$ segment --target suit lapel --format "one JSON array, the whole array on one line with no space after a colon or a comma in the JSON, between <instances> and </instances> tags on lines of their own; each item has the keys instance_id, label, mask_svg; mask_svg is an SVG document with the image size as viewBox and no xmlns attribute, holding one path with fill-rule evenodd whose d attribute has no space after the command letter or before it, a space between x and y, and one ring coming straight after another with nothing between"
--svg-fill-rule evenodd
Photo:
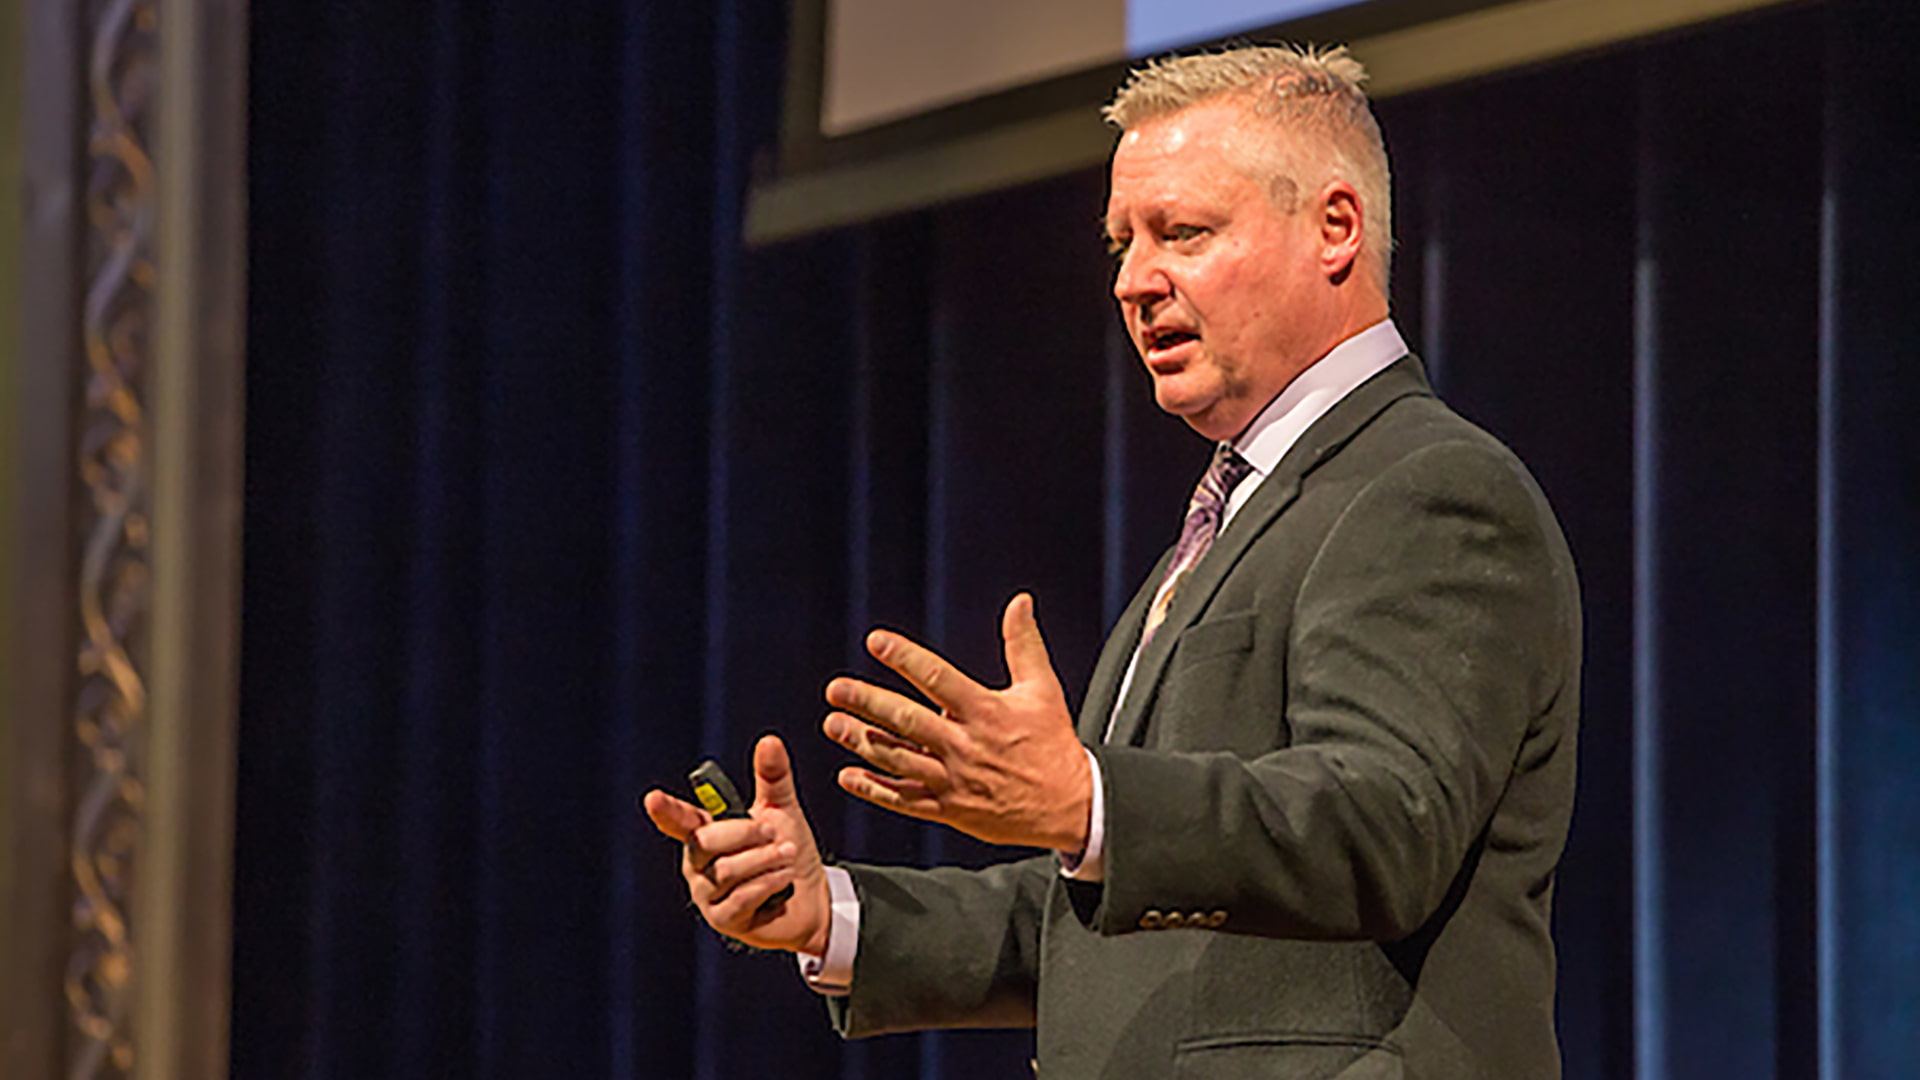
<instances>
[{"instance_id":1,"label":"suit lapel","mask_svg":"<svg viewBox=\"0 0 1920 1080\"><path fill-rule=\"evenodd\" d=\"M1170 547L1162 556L1109 632L1088 685L1089 689L1078 716L1076 730L1083 744L1096 745L1101 742L1126 670L1142 631L1146 613L1158 584L1172 558L1173 551Z\"/></svg>"},{"instance_id":2,"label":"suit lapel","mask_svg":"<svg viewBox=\"0 0 1920 1080\"><path fill-rule=\"evenodd\" d=\"M1180 635L1204 612L1224 580L1257 539L1298 497L1304 478L1333 455L1394 401L1404 396L1433 394L1420 361L1410 353L1365 381L1308 428L1229 523L1177 593L1161 626L1140 656L1127 697L1114 721L1110 743L1125 745L1140 743L1154 697ZM1107 715L1144 620L1145 598L1149 599L1172 552L1167 553L1122 620L1096 668L1096 676L1111 674L1110 680L1099 680L1100 694L1091 694L1079 726L1083 740L1087 738L1088 714L1097 695L1108 703L1101 720ZM1121 629L1129 631L1115 671L1107 671Z\"/></svg>"}]
</instances>

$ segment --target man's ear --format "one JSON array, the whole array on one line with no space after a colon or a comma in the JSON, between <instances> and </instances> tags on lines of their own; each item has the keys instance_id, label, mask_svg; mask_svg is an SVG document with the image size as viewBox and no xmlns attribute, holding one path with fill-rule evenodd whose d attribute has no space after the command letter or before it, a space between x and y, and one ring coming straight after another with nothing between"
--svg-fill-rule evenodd
<instances>
[{"instance_id":1,"label":"man's ear","mask_svg":"<svg viewBox=\"0 0 1920 1080\"><path fill-rule=\"evenodd\" d=\"M1336 284L1346 279L1359 255L1366 226L1364 210L1357 192L1349 182L1335 179L1325 186L1318 201L1322 246L1320 256L1323 272Z\"/></svg>"}]
</instances>

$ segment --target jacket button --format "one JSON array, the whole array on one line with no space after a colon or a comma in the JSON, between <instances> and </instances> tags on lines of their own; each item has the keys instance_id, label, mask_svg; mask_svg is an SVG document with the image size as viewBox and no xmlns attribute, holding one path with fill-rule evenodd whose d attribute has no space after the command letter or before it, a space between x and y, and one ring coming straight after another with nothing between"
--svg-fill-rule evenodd
<instances>
[{"instance_id":1,"label":"jacket button","mask_svg":"<svg viewBox=\"0 0 1920 1080\"><path fill-rule=\"evenodd\" d=\"M1227 912L1224 910L1215 910L1206 916L1206 925L1211 928L1217 928L1223 925L1227 920Z\"/></svg>"},{"instance_id":2,"label":"jacket button","mask_svg":"<svg viewBox=\"0 0 1920 1080\"><path fill-rule=\"evenodd\" d=\"M1160 929L1164 924L1164 916L1158 910L1148 910L1141 917L1139 921L1140 928L1146 930Z\"/></svg>"}]
</instances>

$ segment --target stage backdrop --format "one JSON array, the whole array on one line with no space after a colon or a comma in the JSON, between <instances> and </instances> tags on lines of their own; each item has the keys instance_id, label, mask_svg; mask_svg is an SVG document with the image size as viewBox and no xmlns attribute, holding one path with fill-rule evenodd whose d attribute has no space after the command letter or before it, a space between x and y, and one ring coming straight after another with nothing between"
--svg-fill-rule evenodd
<instances>
[{"instance_id":1,"label":"stage backdrop","mask_svg":"<svg viewBox=\"0 0 1920 1080\"><path fill-rule=\"evenodd\" d=\"M997 676L996 612L1015 589L1035 589L1055 659L1077 697L1105 627L1176 526L1206 446L1156 412L1115 324L1096 227L1105 181L1095 172L757 252L739 245L741 195L759 148L773 145L784 44L783 3L343 2L254 5L244 673L235 921L234 1077L966 1078L1025 1074L1030 1035L974 1032L840 1044L786 958L725 950L684 904L673 847L646 827L634 799L712 754L739 772L759 732L787 735L822 842L847 858L980 862L1003 853L852 806L830 783L841 756L817 734L820 690L876 622L916 632L982 675ZM1920 28L1906 3L1834 0L1384 103L1401 221L1395 308L1450 402L1509 441L1535 469L1567 527L1586 587L1588 650L1579 804L1557 900L1561 1028L1569 1077L1906 1078L1920 1068L1920 723L1920 442L1916 92L1907 71Z\"/></svg>"}]
</instances>

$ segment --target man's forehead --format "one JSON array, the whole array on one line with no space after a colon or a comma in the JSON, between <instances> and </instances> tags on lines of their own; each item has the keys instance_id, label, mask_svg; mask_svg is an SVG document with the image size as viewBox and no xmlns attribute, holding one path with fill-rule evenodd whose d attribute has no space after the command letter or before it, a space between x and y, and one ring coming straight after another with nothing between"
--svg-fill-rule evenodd
<instances>
[{"instance_id":1,"label":"man's forehead","mask_svg":"<svg viewBox=\"0 0 1920 1080\"><path fill-rule=\"evenodd\" d=\"M1185 191L1198 181L1232 182L1228 177L1253 180L1264 174L1280 136L1266 121L1236 104L1205 102L1136 125L1121 135L1110 162L1110 205L1115 198L1152 198L1155 194Z\"/></svg>"},{"instance_id":2,"label":"man's forehead","mask_svg":"<svg viewBox=\"0 0 1920 1080\"><path fill-rule=\"evenodd\" d=\"M1137 123L1127 130L1120 141L1120 147L1136 146L1146 143L1165 143L1171 145L1186 145L1202 139L1221 136L1235 131L1253 119L1251 112L1233 98L1215 97L1158 115Z\"/></svg>"},{"instance_id":3,"label":"man's forehead","mask_svg":"<svg viewBox=\"0 0 1920 1080\"><path fill-rule=\"evenodd\" d=\"M1207 100L1142 122L1124 132L1116 144L1110 163L1120 169L1134 163L1152 164L1159 159L1211 155L1225 158L1238 165L1267 160L1277 150L1284 153L1286 145L1291 142L1290 133L1236 98L1224 97Z\"/></svg>"}]
</instances>

